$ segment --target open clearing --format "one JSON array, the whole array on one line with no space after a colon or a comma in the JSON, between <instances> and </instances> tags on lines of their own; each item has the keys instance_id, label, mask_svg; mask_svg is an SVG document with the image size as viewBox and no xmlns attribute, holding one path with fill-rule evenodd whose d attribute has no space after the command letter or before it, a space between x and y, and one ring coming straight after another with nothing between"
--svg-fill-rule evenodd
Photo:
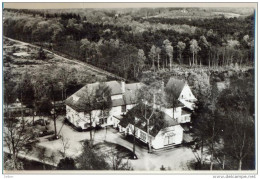
<instances>
[{"instance_id":1,"label":"open clearing","mask_svg":"<svg viewBox=\"0 0 260 179\"><path fill-rule=\"evenodd\" d=\"M106 75L97 72L88 68L84 64L80 64L46 51L45 50L46 59L42 60L38 58L38 49L33 47L29 44L7 39L8 38L4 38L3 42L4 44L3 53L4 73L9 73L13 81L18 82L23 74L26 72L31 76L37 76L39 73L51 75L55 75L56 70L59 70L60 68L64 68L69 71L74 71L74 72L78 82L81 83L93 82L102 80L106 80ZM91 79L91 81L87 80Z\"/></svg>"}]
</instances>

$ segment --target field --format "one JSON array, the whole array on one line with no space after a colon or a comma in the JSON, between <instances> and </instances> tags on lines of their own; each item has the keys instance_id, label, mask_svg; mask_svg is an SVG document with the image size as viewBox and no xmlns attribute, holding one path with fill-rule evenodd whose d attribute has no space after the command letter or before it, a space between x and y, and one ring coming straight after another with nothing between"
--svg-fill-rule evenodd
<instances>
[{"instance_id":1,"label":"field","mask_svg":"<svg viewBox=\"0 0 260 179\"><path fill-rule=\"evenodd\" d=\"M18 83L26 72L30 77L36 77L34 78L40 77L45 75L52 76L58 79L57 72L61 70L65 70L68 74L70 76L69 79L79 86L81 86L87 83L106 80L107 76L103 74L99 73L94 70L92 70L83 63L79 63L62 57L52 53L48 51L44 51L46 58L44 59L39 59L38 55L39 51L38 47L25 43L8 39L9 38L4 38L3 58L3 69L5 78L8 78L8 82L13 81L14 83Z\"/></svg>"}]
</instances>

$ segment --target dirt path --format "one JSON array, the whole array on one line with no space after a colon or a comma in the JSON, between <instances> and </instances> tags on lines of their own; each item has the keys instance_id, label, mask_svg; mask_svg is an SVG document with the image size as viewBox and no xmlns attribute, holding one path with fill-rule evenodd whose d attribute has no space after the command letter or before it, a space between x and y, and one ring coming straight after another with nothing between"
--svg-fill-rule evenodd
<instances>
[{"instance_id":1,"label":"dirt path","mask_svg":"<svg viewBox=\"0 0 260 179\"><path fill-rule=\"evenodd\" d=\"M127 80L123 78L114 74L99 68L90 64L74 59L72 60L57 54L47 49L43 49L44 51L54 55L54 56L59 58L65 61L78 64L79 65L81 65L89 69L101 74L109 76L116 79L125 81ZM25 42L14 39L8 38L9 37L4 37L4 38L17 43L20 43L26 46L32 47L37 49L41 48L39 46Z\"/></svg>"}]
</instances>

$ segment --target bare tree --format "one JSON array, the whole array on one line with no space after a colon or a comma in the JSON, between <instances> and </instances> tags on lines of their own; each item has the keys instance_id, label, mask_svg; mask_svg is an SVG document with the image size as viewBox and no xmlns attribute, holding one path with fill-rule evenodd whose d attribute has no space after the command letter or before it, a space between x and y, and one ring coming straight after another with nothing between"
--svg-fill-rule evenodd
<instances>
[{"instance_id":1,"label":"bare tree","mask_svg":"<svg viewBox=\"0 0 260 179\"><path fill-rule=\"evenodd\" d=\"M151 129L150 121L153 116L154 116L155 110L158 107L164 106L163 101L164 101L163 98L164 98L162 86L160 82L159 83L155 82L148 86L144 86L138 90L137 99L138 97L138 102L141 112L142 116L146 121L147 129L147 135L148 151L149 153L153 151L152 150L150 138L150 127ZM152 110L150 113L150 107Z\"/></svg>"},{"instance_id":2,"label":"bare tree","mask_svg":"<svg viewBox=\"0 0 260 179\"><path fill-rule=\"evenodd\" d=\"M58 151L61 153L61 154L64 159L66 157L66 153L70 146L69 139L68 138L64 138L63 134L61 137L61 141L60 139L62 145L62 149Z\"/></svg>"},{"instance_id":3,"label":"bare tree","mask_svg":"<svg viewBox=\"0 0 260 179\"><path fill-rule=\"evenodd\" d=\"M132 167L127 158L127 161L122 155L122 153L120 153L113 148L112 147L108 155L108 159L110 160L111 164L112 171L113 170L132 170Z\"/></svg>"},{"instance_id":4,"label":"bare tree","mask_svg":"<svg viewBox=\"0 0 260 179\"><path fill-rule=\"evenodd\" d=\"M95 110L101 110L101 116L104 117L102 114L103 113L104 114L105 109L109 109L111 106L111 90L109 87L102 83L103 84L98 84L97 86L93 86L89 87L88 85L84 88L86 88L83 98L84 98L84 103L83 101L82 106L84 110L85 117L89 120L90 134L90 145L94 144L93 143L94 135L93 137L93 132L92 128L94 124L94 121L93 121L97 116L98 118L97 113L92 112Z\"/></svg>"},{"instance_id":5,"label":"bare tree","mask_svg":"<svg viewBox=\"0 0 260 179\"><path fill-rule=\"evenodd\" d=\"M234 111L230 111L227 122L225 132L225 151L227 154L231 156L238 161L238 170L242 170L243 159L249 154L253 151L254 141L254 122L252 122L251 116L245 113Z\"/></svg>"},{"instance_id":6,"label":"bare tree","mask_svg":"<svg viewBox=\"0 0 260 179\"><path fill-rule=\"evenodd\" d=\"M44 147L40 147L39 149L38 147L38 151L37 155L38 159L42 162L43 166L43 170L47 169L45 168L45 164L47 157L47 149Z\"/></svg>"},{"instance_id":7,"label":"bare tree","mask_svg":"<svg viewBox=\"0 0 260 179\"><path fill-rule=\"evenodd\" d=\"M93 145L93 133L92 129L93 125L93 112L92 114L94 102L95 98L94 100L95 93L93 89L89 88L88 87L87 85L86 88L87 88L85 93L84 94L84 99L85 99L82 105L83 105L84 111L84 113L85 117L89 120L90 134L90 141L89 145Z\"/></svg>"},{"instance_id":8,"label":"bare tree","mask_svg":"<svg viewBox=\"0 0 260 179\"><path fill-rule=\"evenodd\" d=\"M4 127L3 131L4 135L4 146L7 146L9 152L10 152L13 165L13 169L18 169L17 162L18 164L18 156L20 152L28 152L29 150L27 147L28 144L33 145L34 137L33 133L33 129L29 126L28 122L24 120L19 120L12 118L7 118L5 119L4 120Z\"/></svg>"}]
</instances>

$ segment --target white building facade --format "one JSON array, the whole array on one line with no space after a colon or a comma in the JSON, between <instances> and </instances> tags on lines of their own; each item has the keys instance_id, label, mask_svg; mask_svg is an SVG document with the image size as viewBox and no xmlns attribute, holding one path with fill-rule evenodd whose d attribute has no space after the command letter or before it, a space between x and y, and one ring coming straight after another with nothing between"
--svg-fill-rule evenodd
<instances>
[{"instance_id":1,"label":"white building facade","mask_svg":"<svg viewBox=\"0 0 260 179\"><path fill-rule=\"evenodd\" d=\"M111 98L112 106L110 110L105 110L102 115L102 109L95 109L91 111L91 118L89 113L84 112L82 105L84 103L85 97L84 93L88 93L89 89L94 88L98 85L98 83L88 84L68 98L66 101L66 117L70 123L74 124L73 125L82 129L86 129L90 127L90 126L94 127L98 125L102 127L109 125L117 126L117 121L112 117L115 116L122 115L126 114L128 110L135 106L135 97L137 90L141 87L140 83L125 84L125 82L111 81L109 82L105 82L107 86L111 89Z\"/></svg>"}]
</instances>

